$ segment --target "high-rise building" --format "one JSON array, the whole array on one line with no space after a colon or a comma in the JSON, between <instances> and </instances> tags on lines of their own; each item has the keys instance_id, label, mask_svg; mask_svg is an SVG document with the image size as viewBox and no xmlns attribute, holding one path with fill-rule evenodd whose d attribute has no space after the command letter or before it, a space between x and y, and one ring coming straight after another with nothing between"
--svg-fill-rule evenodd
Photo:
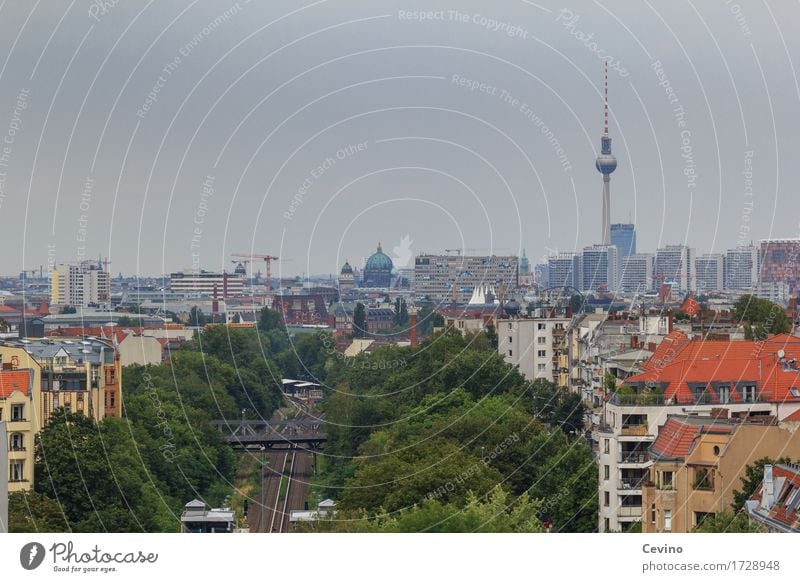
<instances>
[{"instance_id":1,"label":"high-rise building","mask_svg":"<svg viewBox=\"0 0 800 582\"><path fill-rule=\"evenodd\" d=\"M608 118L608 67L606 61L604 74L604 131L601 141L601 151L596 160L596 169L603 174L602 212L602 227L601 240L603 245L611 245L610 208L610 174L617 168L617 161L611 150L611 138L609 137Z\"/></svg>"},{"instance_id":2,"label":"high-rise building","mask_svg":"<svg viewBox=\"0 0 800 582\"><path fill-rule=\"evenodd\" d=\"M568 287L579 288L582 286L581 257L580 253L563 252L548 258L548 287Z\"/></svg>"},{"instance_id":3,"label":"high-rise building","mask_svg":"<svg viewBox=\"0 0 800 582\"><path fill-rule=\"evenodd\" d=\"M585 247L582 254L582 291L594 291L599 290L616 291L618 282L618 267L619 263L617 246L611 245L596 245Z\"/></svg>"},{"instance_id":4,"label":"high-rise building","mask_svg":"<svg viewBox=\"0 0 800 582\"><path fill-rule=\"evenodd\" d=\"M51 303L56 305L80 307L96 306L110 303L110 277L108 272L99 264L93 261L82 261L74 264L65 264L55 267L51 272Z\"/></svg>"},{"instance_id":5,"label":"high-rise building","mask_svg":"<svg viewBox=\"0 0 800 582\"><path fill-rule=\"evenodd\" d=\"M500 256L494 255L484 256L440 255L420 254L415 259L414 283L416 297L428 297L434 301L452 301L454 293L457 302L464 303L469 301L477 287L493 289L498 293L500 285L504 285L506 291L519 288L519 256Z\"/></svg>"},{"instance_id":6,"label":"high-rise building","mask_svg":"<svg viewBox=\"0 0 800 582\"><path fill-rule=\"evenodd\" d=\"M223 272L214 272L202 270L190 270L186 271L171 273L169 286L172 292L188 295L200 295L211 296L216 295L221 298L233 296L241 296L245 294L245 279L243 275Z\"/></svg>"},{"instance_id":7,"label":"high-rise building","mask_svg":"<svg viewBox=\"0 0 800 582\"><path fill-rule=\"evenodd\" d=\"M497 323L498 352L508 364L518 367L520 373L529 381L543 378L565 387L568 381L568 345L566 341L566 330L571 320L567 318L538 318L502 320Z\"/></svg>"},{"instance_id":8,"label":"high-rise building","mask_svg":"<svg viewBox=\"0 0 800 582\"><path fill-rule=\"evenodd\" d=\"M632 254L621 260L620 279L619 290L626 293L641 293L649 291L653 288L653 254Z\"/></svg>"},{"instance_id":9,"label":"high-rise building","mask_svg":"<svg viewBox=\"0 0 800 582\"><path fill-rule=\"evenodd\" d=\"M721 291L724 287L724 257L722 254L712 253L698 256L695 261L696 281L696 291Z\"/></svg>"},{"instance_id":10,"label":"high-rise building","mask_svg":"<svg viewBox=\"0 0 800 582\"><path fill-rule=\"evenodd\" d=\"M725 272L724 281L725 289L736 290L751 290L757 285L759 269L759 257L758 248L753 245L741 246L727 251L725 259Z\"/></svg>"},{"instance_id":11,"label":"high-rise building","mask_svg":"<svg viewBox=\"0 0 800 582\"><path fill-rule=\"evenodd\" d=\"M760 272L760 281L764 283L785 283L789 286L790 292L795 293L800 289L800 239L766 239L760 241L760 255L761 259Z\"/></svg>"},{"instance_id":12,"label":"high-rise building","mask_svg":"<svg viewBox=\"0 0 800 582\"><path fill-rule=\"evenodd\" d=\"M621 261L628 256L636 253L636 236L635 225L622 223L611 224L611 230L610 235L612 244L618 247L619 256Z\"/></svg>"},{"instance_id":13,"label":"high-rise building","mask_svg":"<svg viewBox=\"0 0 800 582\"><path fill-rule=\"evenodd\" d=\"M684 245L668 245L657 250L654 261L654 285L657 289L663 284L672 284L672 288L682 293L696 290L695 267L695 255L694 250Z\"/></svg>"}]
</instances>

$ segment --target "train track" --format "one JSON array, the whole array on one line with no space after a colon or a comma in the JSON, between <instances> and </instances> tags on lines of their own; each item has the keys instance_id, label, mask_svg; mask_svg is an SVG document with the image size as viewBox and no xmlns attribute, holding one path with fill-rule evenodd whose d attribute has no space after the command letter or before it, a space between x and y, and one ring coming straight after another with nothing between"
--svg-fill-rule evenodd
<instances>
[{"instance_id":1,"label":"train track","mask_svg":"<svg viewBox=\"0 0 800 582\"><path fill-rule=\"evenodd\" d=\"M259 533L285 533L291 531L290 515L292 510L304 509L308 493L311 464L311 453L294 448L289 450L267 451L262 452L261 487L261 495L251 514L251 531ZM301 407L295 420L301 420L308 415L305 409Z\"/></svg>"}]
</instances>

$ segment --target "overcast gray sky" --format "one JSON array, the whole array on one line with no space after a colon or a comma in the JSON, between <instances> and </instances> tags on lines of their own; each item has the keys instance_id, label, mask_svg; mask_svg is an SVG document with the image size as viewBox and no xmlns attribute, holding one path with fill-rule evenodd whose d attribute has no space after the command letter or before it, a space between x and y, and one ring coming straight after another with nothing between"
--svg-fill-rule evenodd
<instances>
[{"instance_id":1,"label":"overcast gray sky","mask_svg":"<svg viewBox=\"0 0 800 582\"><path fill-rule=\"evenodd\" d=\"M409 236L411 253L461 247L527 254L536 263L549 251L579 249L600 239L601 176L593 166L602 131L602 58L610 59L611 133L619 167L612 177L612 222L636 222L640 252L683 241L703 252L720 251L752 239L798 236L800 97L798 75L800 4L747 1L531 2L522 0L466 1L271 1L117 2L7 0L0 7L0 225L7 250L0 259L2 274L85 257L110 256L112 272L158 274L187 267L230 268L231 251L280 254L282 274L337 272L346 258L358 265L381 240L387 254L406 257L401 238Z\"/></svg>"}]
</instances>

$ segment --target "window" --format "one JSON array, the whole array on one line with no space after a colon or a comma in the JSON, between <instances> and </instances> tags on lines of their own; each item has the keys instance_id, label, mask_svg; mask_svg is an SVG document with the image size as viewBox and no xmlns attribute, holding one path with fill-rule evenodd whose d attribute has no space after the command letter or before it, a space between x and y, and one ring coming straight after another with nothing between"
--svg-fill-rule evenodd
<instances>
[{"instance_id":1,"label":"window","mask_svg":"<svg viewBox=\"0 0 800 582\"><path fill-rule=\"evenodd\" d=\"M651 504L650 517L650 522L653 524L657 523L656 522L656 508L655 504Z\"/></svg>"},{"instance_id":2,"label":"window","mask_svg":"<svg viewBox=\"0 0 800 582\"><path fill-rule=\"evenodd\" d=\"M694 511L694 526L701 526L705 519L709 519L709 518L713 519L715 515L714 513L706 512L700 512Z\"/></svg>"},{"instance_id":3,"label":"window","mask_svg":"<svg viewBox=\"0 0 800 582\"><path fill-rule=\"evenodd\" d=\"M604 506L607 507L610 505L610 493L607 491L605 491L604 494Z\"/></svg>"},{"instance_id":4,"label":"window","mask_svg":"<svg viewBox=\"0 0 800 582\"><path fill-rule=\"evenodd\" d=\"M509 336L508 338L508 342L509 344L513 342L513 336Z\"/></svg>"},{"instance_id":5,"label":"window","mask_svg":"<svg viewBox=\"0 0 800 582\"><path fill-rule=\"evenodd\" d=\"M539 363L537 366L537 370L540 372L544 372L546 369L546 364L542 363Z\"/></svg>"},{"instance_id":6,"label":"window","mask_svg":"<svg viewBox=\"0 0 800 582\"><path fill-rule=\"evenodd\" d=\"M544 323L538 323L537 325L537 329L540 330L546 330L546 324Z\"/></svg>"},{"instance_id":7,"label":"window","mask_svg":"<svg viewBox=\"0 0 800 582\"><path fill-rule=\"evenodd\" d=\"M609 518L604 518L604 530L605 532L609 532L610 530L610 522Z\"/></svg>"},{"instance_id":8,"label":"window","mask_svg":"<svg viewBox=\"0 0 800 582\"><path fill-rule=\"evenodd\" d=\"M659 489L666 490L672 490L673 488L674 472L670 471L659 471Z\"/></svg>"},{"instance_id":9,"label":"window","mask_svg":"<svg viewBox=\"0 0 800 582\"><path fill-rule=\"evenodd\" d=\"M24 461L11 461L9 469L9 481L16 482L23 481L24 477Z\"/></svg>"},{"instance_id":10,"label":"window","mask_svg":"<svg viewBox=\"0 0 800 582\"><path fill-rule=\"evenodd\" d=\"M508 356L513 356L513 350L509 349L508 352Z\"/></svg>"},{"instance_id":11,"label":"window","mask_svg":"<svg viewBox=\"0 0 800 582\"><path fill-rule=\"evenodd\" d=\"M609 454L610 452L610 439L604 439L604 452L605 454Z\"/></svg>"},{"instance_id":12,"label":"window","mask_svg":"<svg viewBox=\"0 0 800 582\"><path fill-rule=\"evenodd\" d=\"M610 469L609 465L604 465L604 480L609 480L610 476Z\"/></svg>"},{"instance_id":13,"label":"window","mask_svg":"<svg viewBox=\"0 0 800 582\"><path fill-rule=\"evenodd\" d=\"M546 357L546 350L538 350L537 353L538 357Z\"/></svg>"},{"instance_id":14,"label":"window","mask_svg":"<svg viewBox=\"0 0 800 582\"><path fill-rule=\"evenodd\" d=\"M755 402L756 398L756 386L752 385L745 385L742 390L742 401L748 403Z\"/></svg>"},{"instance_id":15,"label":"window","mask_svg":"<svg viewBox=\"0 0 800 582\"><path fill-rule=\"evenodd\" d=\"M694 469L694 479L693 488L697 490L714 490L714 475L713 470L703 467L698 467Z\"/></svg>"},{"instance_id":16,"label":"window","mask_svg":"<svg viewBox=\"0 0 800 582\"><path fill-rule=\"evenodd\" d=\"M664 510L664 525L663 530L666 531L671 531L671 510Z\"/></svg>"},{"instance_id":17,"label":"window","mask_svg":"<svg viewBox=\"0 0 800 582\"><path fill-rule=\"evenodd\" d=\"M720 447L715 445L713 448L713 452L715 456L719 456L720 452Z\"/></svg>"},{"instance_id":18,"label":"window","mask_svg":"<svg viewBox=\"0 0 800 582\"><path fill-rule=\"evenodd\" d=\"M10 450L15 451L20 451L24 450L24 436L20 433L13 433L10 438Z\"/></svg>"},{"instance_id":19,"label":"window","mask_svg":"<svg viewBox=\"0 0 800 582\"><path fill-rule=\"evenodd\" d=\"M546 342L547 338L544 336L539 336L537 339L538 344L546 344Z\"/></svg>"},{"instance_id":20,"label":"window","mask_svg":"<svg viewBox=\"0 0 800 582\"><path fill-rule=\"evenodd\" d=\"M725 404L730 402L731 389L729 385L722 385L724 386L719 386L717 390L719 403Z\"/></svg>"},{"instance_id":21,"label":"window","mask_svg":"<svg viewBox=\"0 0 800 582\"><path fill-rule=\"evenodd\" d=\"M24 405L21 404L11 405L11 421L25 421L24 412Z\"/></svg>"}]
</instances>

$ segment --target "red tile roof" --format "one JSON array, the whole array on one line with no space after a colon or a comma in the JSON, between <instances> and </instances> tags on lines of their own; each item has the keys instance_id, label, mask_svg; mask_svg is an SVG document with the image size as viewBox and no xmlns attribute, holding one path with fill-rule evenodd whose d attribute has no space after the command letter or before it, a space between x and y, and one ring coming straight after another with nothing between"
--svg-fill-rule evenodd
<instances>
[{"instance_id":1,"label":"red tile roof","mask_svg":"<svg viewBox=\"0 0 800 582\"><path fill-rule=\"evenodd\" d=\"M710 340L690 340L680 332L672 332L663 341L652 357L642 366L645 372L627 378L626 383L633 384L644 382L660 384L665 387L665 399L674 399L679 403L691 403L695 398L689 384L708 384L712 382L740 382L751 381L757 386L759 396L769 401L800 401L800 391L792 395L792 389L800 390L800 370L795 363L800 357L800 338L787 334L776 335L763 342ZM731 401L736 403L741 397L733 389ZM778 355L783 350L783 362ZM794 369L789 365L795 359Z\"/></svg>"},{"instance_id":2,"label":"red tile roof","mask_svg":"<svg viewBox=\"0 0 800 582\"><path fill-rule=\"evenodd\" d=\"M710 418L705 422L691 421L670 416L664 425L659 428L658 436L649 449L651 453L664 458L683 459L692 451L696 438L703 433L731 434L736 428L725 421L716 421Z\"/></svg>"},{"instance_id":3,"label":"red tile roof","mask_svg":"<svg viewBox=\"0 0 800 582\"><path fill-rule=\"evenodd\" d=\"M794 502L788 507L787 503L791 497L788 490L790 487L794 491L800 490L800 467L793 465L788 465L775 464L773 468L773 482L777 485L780 479L783 478L782 485L774 491L774 498L775 502L768 512L769 518L787 525L800 532L800 503ZM760 501L763 489L763 480L761 485L751 497L752 500Z\"/></svg>"},{"instance_id":4,"label":"red tile roof","mask_svg":"<svg viewBox=\"0 0 800 582\"><path fill-rule=\"evenodd\" d=\"M31 370L6 370L0 371L0 398L5 399L9 397L14 392L19 391L26 395L30 394L31 374Z\"/></svg>"},{"instance_id":5,"label":"red tile roof","mask_svg":"<svg viewBox=\"0 0 800 582\"><path fill-rule=\"evenodd\" d=\"M782 420L785 422L800 422L800 409L799 409Z\"/></svg>"}]
</instances>

